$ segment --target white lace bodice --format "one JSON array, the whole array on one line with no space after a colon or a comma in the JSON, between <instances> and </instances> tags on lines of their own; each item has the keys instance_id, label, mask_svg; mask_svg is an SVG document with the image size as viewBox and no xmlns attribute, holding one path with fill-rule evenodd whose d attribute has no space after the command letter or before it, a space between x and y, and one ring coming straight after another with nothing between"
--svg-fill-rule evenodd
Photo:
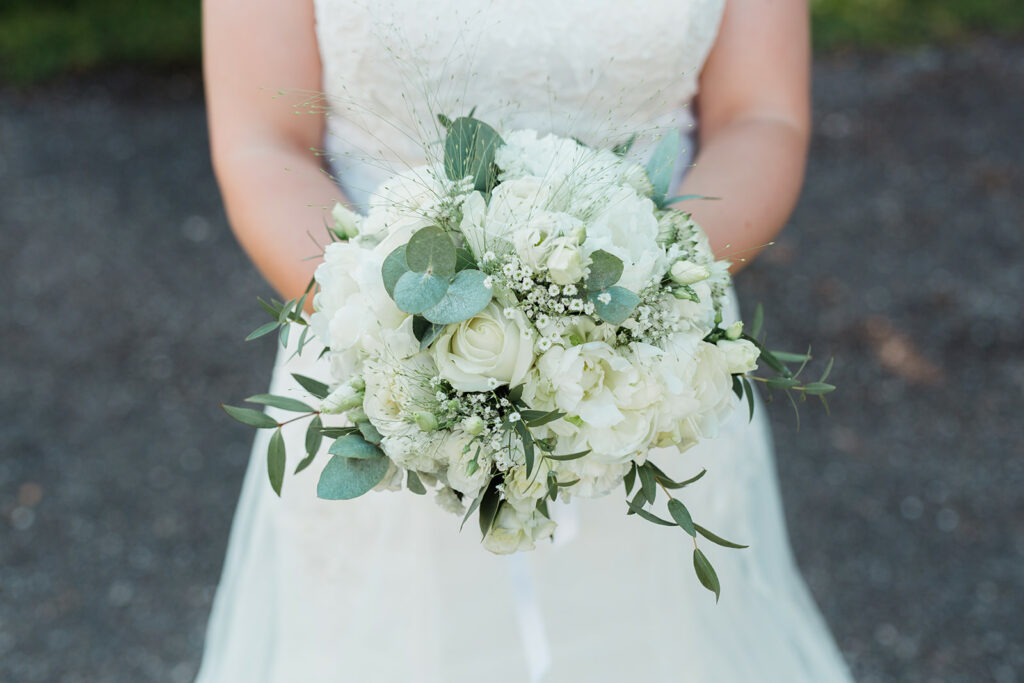
<instances>
[{"instance_id":1,"label":"white lace bodice","mask_svg":"<svg viewBox=\"0 0 1024 683\"><path fill-rule=\"evenodd\" d=\"M699 71L714 41L725 0L466 0L434 2L415 0L315 0L318 39L323 71L323 91L330 109L327 145L335 169L354 203L360 204L388 171L421 163L431 155L422 145L438 139L436 113L457 117L476 107L476 115L500 129L529 128L575 136L591 144L612 145L639 133L635 154L643 156L658 130L673 125L688 133L695 123L688 107L697 91Z\"/></svg>"}]
</instances>

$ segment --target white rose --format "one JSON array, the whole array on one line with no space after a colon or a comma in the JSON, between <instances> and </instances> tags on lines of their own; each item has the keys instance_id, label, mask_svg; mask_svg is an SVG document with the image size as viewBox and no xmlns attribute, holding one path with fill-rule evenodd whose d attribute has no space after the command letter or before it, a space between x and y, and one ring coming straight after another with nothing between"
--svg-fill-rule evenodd
<instances>
[{"instance_id":1,"label":"white rose","mask_svg":"<svg viewBox=\"0 0 1024 683\"><path fill-rule=\"evenodd\" d=\"M725 361L730 373L738 373L742 374L756 370L759 351L753 343L745 339L733 340L724 339L717 342L717 346L725 355Z\"/></svg>"},{"instance_id":2,"label":"white rose","mask_svg":"<svg viewBox=\"0 0 1024 683\"><path fill-rule=\"evenodd\" d=\"M519 551L534 550L536 541L550 538L555 528L555 523L535 510L525 514L517 512L515 508L505 502L499 509L493 524L483 542L484 547L492 553L501 554L509 554Z\"/></svg>"},{"instance_id":3,"label":"white rose","mask_svg":"<svg viewBox=\"0 0 1024 683\"><path fill-rule=\"evenodd\" d=\"M547 260L547 266L549 277L555 284L563 285L578 283L583 277L585 266L589 264L589 259L584 259L581 248L573 237L560 237L551 240L551 250Z\"/></svg>"},{"instance_id":4,"label":"white rose","mask_svg":"<svg viewBox=\"0 0 1024 683\"><path fill-rule=\"evenodd\" d=\"M515 385L521 382L533 362L533 347L529 325L519 314L515 319L506 318L498 303L492 302L474 317L456 324L448 325L431 348L440 376L447 380L459 391L483 391L494 387L487 382L492 378L503 384Z\"/></svg>"}]
</instances>

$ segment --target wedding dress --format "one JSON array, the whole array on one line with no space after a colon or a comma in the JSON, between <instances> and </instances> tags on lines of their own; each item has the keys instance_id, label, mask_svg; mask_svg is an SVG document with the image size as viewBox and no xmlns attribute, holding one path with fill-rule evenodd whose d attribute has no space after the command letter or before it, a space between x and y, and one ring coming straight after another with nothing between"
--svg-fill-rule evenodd
<instances>
[{"instance_id":1,"label":"wedding dress","mask_svg":"<svg viewBox=\"0 0 1024 683\"><path fill-rule=\"evenodd\" d=\"M707 468L710 473L682 496L698 521L725 537L752 546L740 551L702 544L722 580L720 603L692 575L692 542L684 533L627 516L621 492L556 508L556 541L510 558L486 553L472 524L459 534L459 521L424 496L376 491L350 502L317 500L314 487L327 456L299 475L286 477L281 499L272 492L265 472L269 430L258 433L241 494L222 577L210 620L198 683L391 683L672 681L826 683L849 681L847 669L794 563L787 538L763 409L749 423L742 408L717 438L684 453L661 453L654 461L679 479ZM384 0L366 6L349 0L315 0L329 132L326 145L342 188L357 206L390 171L423 160L422 140L408 132L430 130L435 112L461 116L475 105L477 115L500 128L529 127L605 144L672 126L691 134L697 77L717 32L724 0L535 0L431 2ZM270 391L286 395L297 391L289 373L327 377L314 349L292 359L291 349L279 352ZM302 428L286 432L290 473L303 452ZM640 136L635 152L643 158L654 136Z\"/></svg>"}]
</instances>

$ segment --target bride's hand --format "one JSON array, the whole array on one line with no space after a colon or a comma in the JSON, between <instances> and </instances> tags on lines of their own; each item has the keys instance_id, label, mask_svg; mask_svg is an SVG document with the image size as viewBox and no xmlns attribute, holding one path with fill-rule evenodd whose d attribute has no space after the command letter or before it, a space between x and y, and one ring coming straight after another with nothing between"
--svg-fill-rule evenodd
<instances>
[{"instance_id":1,"label":"bride's hand","mask_svg":"<svg viewBox=\"0 0 1024 683\"><path fill-rule=\"evenodd\" d=\"M678 207L692 212L696 221L708 232L716 256L734 261L733 271L742 267L777 234L791 214L802 185L810 127L809 83L810 65L808 14L806 0L748 0L726 3L720 32L701 74L698 99L700 147L694 166L682 184L678 194L698 194L722 197L721 201L690 200Z\"/></svg>"},{"instance_id":2,"label":"bride's hand","mask_svg":"<svg viewBox=\"0 0 1024 683\"><path fill-rule=\"evenodd\" d=\"M273 287L286 299L298 296L305 288L318 260L304 260L319 253L309 234L323 239L326 210L343 197L334 183L325 175L319 158L311 151L323 145L324 115L302 108L302 103L322 90L312 0L205 0L203 9L204 31L204 68L213 166L221 189L231 226L246 252Z\"/></svg>"}]
</instances>

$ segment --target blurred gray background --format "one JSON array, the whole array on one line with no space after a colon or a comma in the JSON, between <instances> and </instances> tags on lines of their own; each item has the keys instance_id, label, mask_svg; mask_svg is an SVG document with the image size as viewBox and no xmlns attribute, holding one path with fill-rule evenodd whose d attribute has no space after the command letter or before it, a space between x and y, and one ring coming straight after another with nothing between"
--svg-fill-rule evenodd
<instances>
[{"instance_id":1,"label":"blurred gray background","mask_svg":"<svg viewBox=\"0 0 1024 683\"><path fill-rule=\"evenodd\" d=\"M798 351L811 340L818 356L836 356L831 418L809 403L803 411L800 433L786 401L770 404L786 510L799 563L859 682L1024 682L1024 420L1020 417L1024 388L1024 132L1024 44L1007 38L961 36L946 47L908 46L842 49L851 21L820 25L841 35L819 51L815 66L815 129L806 189L791 224L774 247L737 279L746 310L763 301L774 346ZM0 477L0 682L190 681L197 668L205 625L251 440L251 431L225 418L215 404L265 390L274 351L270 338L243 344L242 337L263 320L254 296L270 294L229 233L208 161L201 81L184 48L146 61L122 46L110 56L46 66L25 58L0 79ZM21 49L0 29L0 54Z\"/></svg>"}]
</instances>

